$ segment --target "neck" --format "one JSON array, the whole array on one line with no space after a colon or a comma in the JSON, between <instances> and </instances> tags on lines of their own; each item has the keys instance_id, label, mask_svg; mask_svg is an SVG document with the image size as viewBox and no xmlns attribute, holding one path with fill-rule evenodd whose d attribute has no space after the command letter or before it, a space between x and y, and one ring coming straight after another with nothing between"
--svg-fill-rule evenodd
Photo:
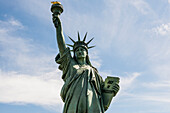
<instances>
[{"instance_id":1,"label":"neck","mask_svg":"<svg viewBox=\"0 0 170 113\"><path fill-rule=\"evenodd\" d=\"M77 59L78 64L82 65L87 64L86 62L86 58L79 58L81 59Z\"/></svg>"}]
</instances>

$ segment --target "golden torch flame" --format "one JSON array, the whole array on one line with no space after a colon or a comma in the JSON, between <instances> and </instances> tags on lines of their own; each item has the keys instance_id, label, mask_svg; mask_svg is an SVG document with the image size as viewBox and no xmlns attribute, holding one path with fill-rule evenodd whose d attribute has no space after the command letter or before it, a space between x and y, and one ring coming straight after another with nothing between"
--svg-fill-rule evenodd
<instances>
[{"instance_id":1,"label":"golden torch flame","mask_svg":"<svg viewBox=\"0 0 170 113\"><path fill-rule=\"evenodd\" d=\"M61 3L57 1L53 1L50 3L55 4L61 4Z\"/></svg>"}]
</instances>

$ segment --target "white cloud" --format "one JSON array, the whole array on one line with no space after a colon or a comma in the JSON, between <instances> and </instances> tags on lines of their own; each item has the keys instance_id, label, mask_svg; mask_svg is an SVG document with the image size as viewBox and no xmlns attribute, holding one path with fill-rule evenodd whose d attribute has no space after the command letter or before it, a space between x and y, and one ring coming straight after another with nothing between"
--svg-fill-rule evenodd
<instances>
[{"instance_id":1,"label":"white cloud","mask_svg":"<svg viewBox=\"0 0 170 113\"><path fill-rule=\"evenodd\" d=\"M120 78L120 82L121 90L125 92L126 91L131 89L132 88L133 88L132 82L133 84L137 78L138 77L142 74L141 73L135 72L130 74L127 73L128 76L126 77L122 77Z\"/></svg>"},{"instance_id":2,"label":"white cloud","mask_svg":"<svg viewBox=\"0 0 170 113\"><path fill-rule=\"evenodd\" d=\"M156 96L152 95L148 96L143 96L139 97L139 98L149 101L159 102L164 103L170 103L169 95L170 93L165 96L163 93L164 96L162 98L160 95Z\"/></svg>"},{"instance_id":3,"label":"white cloud","mask_svg":"<svg viewBox=\"0 0 170 113\"><path fill-rule=\"evenodd\" d=\"M170 81L157 81L159 82L155 82L145 83L143 84L144 86L152 89L163 88L168 88L169 90L170 86Z\"/></svg>"},{"instance_id":4,"label":"white cloud","mask_svg":"<svg viewBox=\"0 0 170 113\"><path fill-rule=\"evenodd\" d=\"M92 52L90 49L89 55L91 63L95 68L99 69L101 65L102 61L99 57L97 51L96 50L92 50Z\"/></svg>"},{"instance_id":5,"label":"white cloud","mask_svg":"<svg viewBox=\"0 0 170 113\"><path fill-rule=\"evenodd\" d=\"M156 92L152 93L151 92L147 93L148 92L144 92L141 94L136 93L134 94L128 94L124 95L127 96L127 100L130 101L131 100L132 101L133 100L135 102L147 102L145 103L152 102L159 102L159 104L166 103L170 103L170 98L169 100L170 96L169 97L170 93L169 92L167 93L160 93Z\"/></svg>"},{"instance_id":6,"label":"white cloud","mask_svg":"<svg viewBox=\"0 0 170 113\"><path fill-rule=\"evenodd\" d=\"M147 70L146 70L149 74L149 75L157 78L163 80L170 80L169 74L170 72L169 67L170 69L170 44L169 46L170 40L169 35L167 35L163 36L163 37L159 35L160 36L157 36L145 39L144 42L146 44L142 47L144 47L146 51L145 56L146 57L145 62L144 62L147 67Z\"/></svg>"},{"instance_id":7,"label":"white cloud","mask_svg":"<svg viewBox=\"0 0 170 113\"><path fill-rule=\"evenodd\" d=\"M163 35L169 35L170 33L170 23L166 23L168 24L163 24L157 27L152 29L153 31L154 32L159 35L165 36Z\"/></svg>"},{"instance_id":8,"label":"white cloud","mask_svg":"<svg viewBox=\"0 0 170 113\"><path fill-rule=\"evenodd\" d=\"M165 104L169 104L170 102L170 92L169 88L170 82L168 81L160 81L162 80L155 82L148 82L144 81L132 82L133 84L124 91L121 92L120 96L118 95L120 101L123 101L123 103L130 102L132 104L137 103L142 104L143 107L146 105L143 106L143 104L141 103L146 103L151 106L158 105L158 110L160 107L161 106ZM137 106L139 106L138 104ZM157 104L154 104L155 103Z\"/></svg>"},{"instance_id":9,"label":"white cloud","mask_svg":"<svg viewBox=\"0 0 170 113\"><path fill-rule=\"evenodd\" d=\"M170 103L170 89L169 91L170 85L170 81L164 80L164 81L160 79L158 82L158 80L154 82L142 83L142 85L145 90L142 90L145 92L141 95L142 94L137 94L137 97L147 101L156 101L162 103Z\"/></svg>"},{"instance_id":10,"label":"white cloud","mask_svg":"<svg viewBox=\"0 0 170 113\"><path fill-rule=\"evenodd\" d=\"M50 72L48 73L44 73L44 75L38 76L32 76L24 74L20 74L16 72L6 72L0 71L0 91L1 89L0 98L0 102L9 103L28 103L40 105L59 105L63 102L62 101L59 96L61 87L63 83L60 77L61 73L58 71Z\"/></svg>"},{"instance_id":11,"label":"white cloud","mask_svg":"<svg viewBox=\"0 0 170 113\"><path fill-rule=\"evenodd\" d=\"M13 18L9 18L8 20L4 21L0 20L0 33L3 33L10 31L10 32L13 31L20 29L23 29L24 27L21 22L20 22L17 20ZM1 34L1 35L2 35L3 34Z\"/></svg>"},{"instance_id":12,"label":"white cloud","mask_svg":"<svg viewBox=\"0 0 170 113\"><path fill-rule=\"evenodd\" d=\"M16 0L17 6L18 7L20 8L28 14L35 17L39 17L37 18L41 21L48 22L50 18L51 21L51 13L50 9L51 5L51 1L37 0L38 1L32 0L28 0L30 1L24 0ZM25 6L26 3L26 8Z\"/></svg>"},{"instance_id":13,"label":"white cloud","mask_svg":"<svg viewBox=\"0 0 170 113\"><path fill-rule=\"evenodd\" d=\"M132 85L131 86L126 88L124 92L120 93L123 94L123 98L127 98L126 99L122 101L130 101L130 100L134 102L146 103L150 103L150 104L150 105L154 105L152 104L151 103L158 102L160 103L157 105L168 103L170 103L170 89L169 91L170 86L170 82L167 80L156 79L156 81L152 80L149 82L144 81L140 81L136 82L132 79L135 82L130 82L134 84ZM125 82L125 86L127 83L124 81L121 82ZM136 74L139 76L139 73ZM135 78L135 76L131 77L134 78ZM125 79L128 80L130 79ZM144 76L143 74L142 76Z\"/></svg>"},{"instance_id":14,"label":"white cloud","mask_svg":"<svg viewBox=\"0 0 170 113\"><path fill-rule=\"evenodd\" d=\"M145 14L153 13L152 9L150 8L149 4L146 4L148 3L143 0L131 0L131 3L135 6L137 10L141 12L141 13L147 15Z\"/></svg>"},{"instance_id":15,"label":"white cloud","mask_svg":"<svg viewBox=\"0 0 170 113\"><path fill-rule=\"evenodd\" d=\"M120 77L119 75L120 81L119 86L120 84L120 90L117 95L115 99L114 97L114 101L120 101L118 100L123 101L125 102L127 100L131 100L136 98L136 94L134 97L134 94L130 91L133 91L137 86L138 88L137 84L136 83L137 79L141 74L142 73L135 72L133 73L126 73L126 76L124 77ZM134 85L135 83L136 85Z\"/></svg>"},{"instance_id":16,"label":"white cloud","mask_svg":"<svg viewBox=\"0 0 170 113\"><path fill-rule=\"evenodd\" d=\"M47 47L44 47L40 45L33 42L33 40L23 37L17 36L13 36L14 32L16 33L19 28L24 28L24 27L19 21L14 19L11 19L7 21L0 21L1 25L0 26L0 33L1 31L0 37L0 41L1 53L0 57L4 60L1 60L1 64L6 71L7 68L7 70L12 68L17 69L18 67L20 72L29 73L42 73L47 71L51 71L57 68L54 61L55 53L52 53L53 49L48 49L48 51L47 52ZM11 25L12 23L12 27Z\"/></svg>"},{"instance_id":17,"label":"white cloud","mask_svg":"<svg viewBox=\"0 0 170 113\"><path fill-rule=\"evenodd\" d=\"M11 19L8 21L10 25L15 26L20 28L24 28L23 27L22 23L17 20L16 20L12 18L13 19Z\"/></svg>"},{"instance_id":18,"label":"white cloud","mask_svg":"<svg viewBox=\"0 0 170 113\"><path fill-rule=\"evenodd\" d=\"M37 44L33 42L33 41L26 38L17 36L12 36L13 32L17 32L17 30L24 27L21 22L13 18L6 21L0 21L0 46L1 52L0 59L1 57L0 64L1 65L0 72L0 102L2 103L25 104L33 104L40 105L46 107L51 107L57 111L61 111L61 110L63 103L60 97L60 90L62 86L63 82L61 78L61 71L57 70L57 66L54 61L54 55L50 52L54 50L48 49L48 50L40 45Z\"/></svg>"},{"instance_id":19,"label":"white cloud","mask_svg":"<svg viewBox=\"0 0 170 113\"><path fill-rule=\"evenodd\" d=\"M170 80L170 75L169 77L170 69L169 71L170 67L170 64L167 60L167 63L161 64L161 62L160 62L157 64L153 63L153 64L150 68L151 71L161 80Z\"/></svg>"},{"instance_id":20,"label":"white cloud","mask_svg":"<svg viewBox=\"0 0 170 113\"><path fill-rule=\"evenodd\" d=\"M3 72L1 69L0 72L0 92L1 90L0 97L0 102L3 103L23 104L32 104L39 105L47 107L47 106L55 108L57 111L61 111L61 110L63 103L60 97L60 90L62 86L63 83L61 79L61 72L57 71L50 72L46 73L44 73L44 75L39 76L35 75L35 76L23 74L20 74L16 72Z\"/></svg>"}]
</instances>

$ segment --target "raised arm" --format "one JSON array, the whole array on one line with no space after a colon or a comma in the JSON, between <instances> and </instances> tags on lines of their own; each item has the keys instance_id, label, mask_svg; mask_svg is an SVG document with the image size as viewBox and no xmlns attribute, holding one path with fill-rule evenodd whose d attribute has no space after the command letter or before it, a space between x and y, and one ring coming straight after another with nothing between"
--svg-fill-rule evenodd
<instances>
[{"instance_id":1,"label":"raised arm","mask_svg":"<svg viewBox=\"0 0 170 113\"><path fill-rule=\"evenodd\" d=\"M53 21L54 25L56 28L56 36L57 34L56 38L57 36L57 41L60 54L60 56L62 56L66 48L65 40L63 34L62 27L60 19L58 15L54 15L53 13Z\"/></svg>"}]
</instances>

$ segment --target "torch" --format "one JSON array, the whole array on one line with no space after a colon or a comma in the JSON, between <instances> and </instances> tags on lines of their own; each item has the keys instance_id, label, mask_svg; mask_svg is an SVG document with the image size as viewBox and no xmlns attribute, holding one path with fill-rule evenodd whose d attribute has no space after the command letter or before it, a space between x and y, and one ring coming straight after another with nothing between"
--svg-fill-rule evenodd
<instances>
[{"instance_id":1,"label":"torch","mask_svg":"<svg viewBox=\"0 0 170 113\"><path fill-rule=\"evenodd\" d=\"M53 14L53 17L59 16L63 11L63 7L61 3L57 1L50 2L52 3L51 10L52 14L53 12L52 16ZM56 26L57 28L58 24L57 22L55 26Z\"/></svg>"}]
</instances>

